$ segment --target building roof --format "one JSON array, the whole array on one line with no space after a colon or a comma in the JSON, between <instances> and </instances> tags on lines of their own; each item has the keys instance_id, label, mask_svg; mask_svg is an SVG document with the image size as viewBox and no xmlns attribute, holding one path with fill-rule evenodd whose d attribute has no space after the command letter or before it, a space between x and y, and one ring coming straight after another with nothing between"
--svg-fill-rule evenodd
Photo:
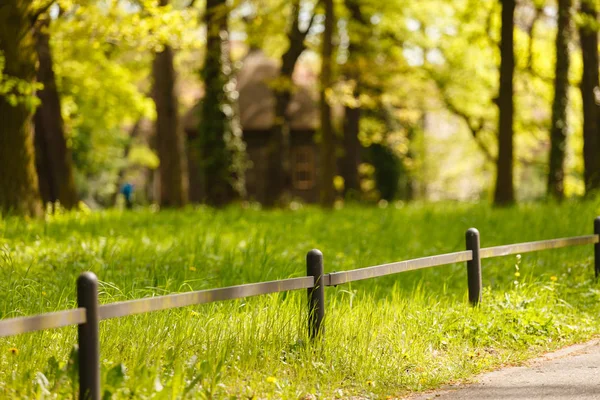
<instances>
[{"instance_id":1,"label":"building roof","mask_svg":"<svg viewBox=\"0 0 600 400\"><path fill-rule=\"evenodd\" d=\"M279 67L276 61L268 57L260 50L251 50L243 60L243 64L237 75L237 90L239 94L238 100L240 119L243 130L267 130L272 127L274 120L275 97L270 86L279 74ZM294 79L295 86L290 104L287 110L288 115L291 119L291 130L315 130L318 126L319 119L317 94L315 88L314 82L298 82L298 79ZM198 103L187 112L183 118L183 125L186 131L191 132L196 131L200 121L200 110L202 98Z\"/></svg>"}]
</instances>

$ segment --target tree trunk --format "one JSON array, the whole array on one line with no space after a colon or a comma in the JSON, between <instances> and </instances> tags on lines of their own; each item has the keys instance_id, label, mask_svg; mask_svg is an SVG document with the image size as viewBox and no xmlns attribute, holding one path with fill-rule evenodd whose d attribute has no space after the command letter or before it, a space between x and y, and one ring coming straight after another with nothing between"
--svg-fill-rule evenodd
<instances>
[{"instance_id":1,"label":"tree trunk","mask_svg":"<svg viewBox=\"0 0 600 400\"><path fill-rule=\"evenodd\" d=\"M233 117L233 109L229 103L225 87L228 83L228 74L224 73L224 68L227 64L229 59L224 41L227 40L228 32L227 18L228 12L225 0L207 0L205 19L207 30L207 38L205 59L202 73L205 89L205 94L202 104L199 132L199 145L200 160L204 186L203 191L206 203L216 206L221 206L232 200L235 194L232 183L232 170L233 156L225 137L232 134L232 127L229 119Z\"/></svg>"},{"instance_id":2,"label":"tree trunk","mask_svg":"<svg viewBox=\"0 0 600 400\"><path fill-rule=\"evenodd\" d=\"M513 79L515 63L514 50L514 22L515 0L501 0L502 7L501 52L500 82L498 102L499 110L498 148L497 173L494 201L495 205L507 205L515 202L513 179L513 116L514 112L513 91Z\"/></svg>"},{"instance_id":3,"label":"tree trunk","mask_svg":"<svg viewBox=\"0 0 600 400\"><path fill-rule=\"evenodd\" d=\"M290 156L290 124L291 122L287 110L292 98L292 90L293 84L292 77L297 61L306 48L304 41L310 27L304 31L300 30L300 0L294 0L292 4L292 21L287 36L289 47L281 58L281 66L279 78L286 83L274 89L275 95L274 120L267 148L269 160L269 189L265 199L265 206L274 206L291 191L291 167L289 163Z\"/></svg>"},{"instance_id":4,"label":"tree trunk","mask_svg":"<svg viewBox=\"0 0 600 400\"><path fill-rule=\"evenodd\" d=\"M271 130L269 140L267 144L268 170L267 168L268 180L267 190L264 196L264 205L268 207L274 207L280 202L284 201L286 196L289 192L291 183L291 172L289 163L290 153L290 122L286 112L292 96L290 90L285 88L280 91L276 88L275 93L274 121ZM282 67L280 77L286 77L291 81L291 72L288 77L284 72Z\"/></svg>"},{"instance_id":5,"label":"tree trunk","mask_svg":"<svg viewBox=\"0 0 600 400\"><path fill-rule=\"evenodd\" d=\"M358 167L361 161L360 153L361 151L361 144L359 138L361 111L360 107L352 107L346 106L344 114L344 136L343 140L344 150L344 154L341 165L342 169L341 173L344 180L344 195L356 198L360 192L360 185ZM355 90L354 96L358 98L358 90Z\"/></svg>"},{"instance_id":6,"label":"tree trunk","mask_svg":"<svg viewBox=\"0 0 600 400\"><path fill-rule=\"evenodd\" d=\"M18 215L37 216L42 215L35 164L32 121L34 108L29 97L16 102L10 100L8 96L0 95L0 117L2 121L0 132L0 188L0 214L13 213ZM31 10L32 1L16 0L10 0L0 3L0 50L4 55L6 64L2 73L10 79L18 79L26 83L34 84L36 75L36 55L32 21L34 17Z\"/></svg>"},{"instance_id":7,"label":"tree trunk","mask_svg":"<svg viewBox=\"0 0 600 400\"><path fill-rule=\"evenodd\" d=\"M160 188L160 207L184 207L188 201L188 191L189 185L184 133L180 125L178 115L178 102L175 87L176 79L174 65L174 51L169 45L165 45L163 50L155 55L153 66L153 72L154 82L153 95L157 113L156 126L157 149L160 162L159 170ZM159 5L164 6L168 5L168 0L161 0Z\"/></svg>"},{"instance_id":8,"label":"tree trunk","mask_svg":"<svg viewBox=\"0 0 600 400\"><path fill-rule=\"evenodd\" d=\"M335 200L335 190L333 182L335 175L336 165L334 135L332 121L331 108L328 102L327 94L332 85L333 43L333 32L335 24L334 5L332 0L324 0L325 12L325 25L322 37L322 64L320 80L320 111L321 133L321 148L320 157L321 163L320 173L321 177L320 181L321 189L321 206L329 208L333 207Z\"/></svg>"},{"instance_id":9,"label":"tree trunk","mask_svg":"<svg viewBox=\"0 0 600 400\"><path fill-rule=\"evenodd\" d=\"M359 59L365 56L366 39L364 34L371 36L370 23L360 8L360 0L346 0L345 4L350 14L351 19L348 26L350 41L348 47L348 60L345 73L347 81L354 82L353 97L354 105L345 107L343 139L344 154L341 161L341 174L344 179L344 194L348 197L357 197L360 192L360 184L358 168L361 161L361 144L358 136L360 131L360 122L362 114L360 103L361 71Z\"/></svg>"},{"instance_id":10,"label":"tree trunk","mask_svg":"<svg viewBox=\"0 0 600 400\"><path fill-rule=\"evenodd\" d=\"M558 199L564 199L564 165L568 126L567 121L567 114L569 83L568 79L570 64L569 44L571 36L571 14L572 0L558 0L558 27L556 39L556 53L555 82L554 87L555 91L552 109L552 123L550 135L550 140L551 146L549 158L549 163L548 184L547 189L548 195Z\"/></svg>"},{"instance_id":11,"label":"tree trunk","mask_svg":"<svg viewBox=\"0 0 600 400\"><path fill-rule=\"evenodd\" d=\"M36 166L39 182L40 193L44 203L53 203L58 202L67 209L73 208L77 205L78 199L73 174L71 150L67 146L65 136L59 95L57 90L48 32L50 21L48 17L38 20L35 31L36 49L39 60L37 75L37 81L43 84L43 89L37 92L40 104L36 111L34 119L35 123L35 138Z\"/></svg>"},{"instance_id":12,"label":"tree trunk","mask_svg":"<svg viewBox=\"0 0 600 400\"><path fill-rule=\"evenodd\" d=\"M600 113L598 107L599 100L596 93L600 90L599 74L598 67L599 63L598 48L598 32L595 26L598 17L595 3L590 0L582 0L580 10L583 21L579 29L583 62L583 68L580 86L583 107L584 167L584 175L586 194L600 189L600 159L598 155L600 151L600 140L599 123Z\"/></svg>"}]
</instances>

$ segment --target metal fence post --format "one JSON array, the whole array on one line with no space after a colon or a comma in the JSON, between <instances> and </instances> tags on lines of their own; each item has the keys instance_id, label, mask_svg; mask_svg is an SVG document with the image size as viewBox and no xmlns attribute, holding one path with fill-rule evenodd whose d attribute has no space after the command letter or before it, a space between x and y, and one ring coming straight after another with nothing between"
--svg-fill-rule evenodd
<instances>
[{"instance_id":1,"label":"metal fence post","mask_svg":"<svg viewBox=\"0 0 600 400\"><path fill-rule=\"evenodd\" d=\"M96 275L90 272L83 272L77 280L77 295L78 307L83 307L86 311L86 323L78 325L79 362L80 400L100 400L100 376L99 353L99 331L98 327L99 323L98 308L98 281Z\"/></svg>"},{"instance_id":2,"label":"metal fence post","mask_svg":"<svg viewBox=\"0 0 600 400\"><path fill-rule=\"evenodd\" d=\"M314 248L313 250L309 251L306 258L307 270L307 276L314 276L314 287L308 289L308 319L309 337L313 339L324 334L324 328L322 324L324 318L325 304L323 278L324 273L323 260L323 256L322 252Z\"/></svg>"},{"instance_id":3,"label":"metal fence post","mask_svg":"<svg viewBox=\"0 0 600 400\"><path fill-rule=\"evenodd\" d=\"M600 277L600 242L594 244L594 256L595 276L596 278ZM596 235L600 235L600 216L599 216L595 218L594 223L594 234Z\"/></svg>"},{"instance_id":4,"label":"metal fence post","mask_svg":"<svg viewBox=\"0 0 600 400\"><path fill-rule=\"evenodd\" d=\"M475 228L471 228L466 231L466 249L472 251L472 260L467 261L468 285L469 297L469 302L473 305L477 305L481 300L482 285L481 266L481 262L479 253L480 247L480 236L479 231Z\"/></svg>"}]
</instances>

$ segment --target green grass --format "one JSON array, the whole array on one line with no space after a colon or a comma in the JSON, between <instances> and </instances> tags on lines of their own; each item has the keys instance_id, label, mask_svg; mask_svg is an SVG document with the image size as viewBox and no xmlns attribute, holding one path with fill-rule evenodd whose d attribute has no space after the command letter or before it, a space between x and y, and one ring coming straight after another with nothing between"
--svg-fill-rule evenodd
<instances>
[{"instance_id":1,"label":"green grass","mask_svg":"<svg viewBox=\"0 0 600 400\"><path fill-rule=\"evenodd\" d=\"M325 339L313 344L307 339L305 290L146 314L101 322L101 358L104 389L108 398L317 398L391 398L416 390L424 390L506 364L515 363L545 351L590 338L600 332L600 287L593 281L593 246L582 246L487 260L483 262L484 295L481 307L468 307L465 263L421 270L326 289ZM464 231L473 225L480 230L483 247L519 242L591 234L594 217L600 213L599 201L582 203L527 205L506 209L460 204L415 205L377 209L350 207L328 213L314 208L269 212L233 207L223 211L202 208L180 212L116 211L54 215L39 223L10 218L0 221L0 318L7 318L75 307L75 279L81 271L92 270L100 278L102 303L155 295L301 276L305 274L304 254L313 247L324 251L326 272L352 269L386 262L464 250ZM76 392L72 348L76 341L76 327L70 327L0 339L0 398L70 398Z\"/></svg>"}]
</instances>

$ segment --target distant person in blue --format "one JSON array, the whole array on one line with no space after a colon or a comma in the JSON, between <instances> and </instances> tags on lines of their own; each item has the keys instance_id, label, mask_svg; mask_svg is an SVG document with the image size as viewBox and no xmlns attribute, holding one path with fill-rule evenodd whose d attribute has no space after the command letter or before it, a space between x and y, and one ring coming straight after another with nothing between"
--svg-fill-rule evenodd
<instances>
[{"instance_id":1,"label":"distant person in blue","mask_svg":"<svg viewBox=\"0 0 600 400\"><path fill-rule=\"evenodd\" d=\"M123 184L121 188L120 193L124 196L127 210L128 209L132 209L133 205L133 203L132 199L133 195L134 185L128 182L124 184Z\"/></svg>"}]
</instances>

